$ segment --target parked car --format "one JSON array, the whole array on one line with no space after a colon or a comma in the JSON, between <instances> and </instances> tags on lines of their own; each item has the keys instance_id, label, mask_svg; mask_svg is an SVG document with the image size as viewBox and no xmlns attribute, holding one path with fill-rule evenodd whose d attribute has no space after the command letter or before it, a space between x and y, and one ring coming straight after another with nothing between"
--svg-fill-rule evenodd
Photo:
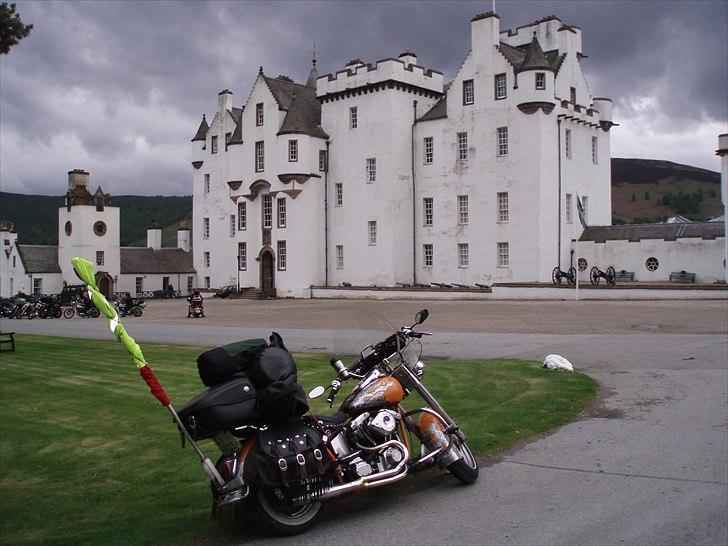
<instances>
[{"instance_id":1,"label":"parked car","mask_svg":"<svg viewBox=\"0 0 728 546\"><path fill-rule=\"evenodd\" d=\"M234 284L221 287L217 292L213 294L213 297L222 298L226 298L230 295L237 292L237 288Z\"/></svg>"}]
</instances>

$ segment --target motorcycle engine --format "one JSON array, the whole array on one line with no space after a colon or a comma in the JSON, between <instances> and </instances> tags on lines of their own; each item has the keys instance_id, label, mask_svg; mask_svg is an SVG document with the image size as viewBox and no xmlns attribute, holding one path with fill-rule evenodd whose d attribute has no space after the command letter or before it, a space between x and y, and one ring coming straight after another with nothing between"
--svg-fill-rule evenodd
<instances>
[{"instance_id":1,"label":"motorcycle engine","mask_svg":"<svg viewBox=\"0 0 728 546\"><path fill-rule=\"evenodd\" d=\"M351 429L353 444L362 447L372 448L394 438L400 417L395 411L383 409L372 416L369 412L364 412L352 421ZM402 461L402 455L400 451L391 447L378 452L368 452L363 449L360 455L351 460L349 467L356 476L362 477L394 467Z\"/></svg>"}]
</instances>

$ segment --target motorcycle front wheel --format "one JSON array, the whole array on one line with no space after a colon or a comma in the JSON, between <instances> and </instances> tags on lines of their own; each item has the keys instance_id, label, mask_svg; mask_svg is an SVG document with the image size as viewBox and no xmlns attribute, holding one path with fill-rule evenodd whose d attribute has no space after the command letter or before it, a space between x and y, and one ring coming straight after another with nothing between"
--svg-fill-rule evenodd
<instances>
[{"instance_id":1,"label":"motorcycle front wheel","mask_svg":"<svg viewBox=\"0 0 728 546\"><path fill-rule=\"evenodd\" d=\"M466 442L460 440L460 439L453 437L452 442L462 454L464 456L447 467L449 472L456 478L464 484L472 484L477 480L479 473L479 469L477 461Z\"/></svg>"},{"instance_id":2,"label":"motorcycle front wheel","mask_svg":"<svg viewBox=\"0 0 728 546\"><path fill-rule=\"evenodd\" d=\"M141 308L137 306L132 309L132 315L135 317L140 317L142 314L143 313Z\"/></svg>"},{"instance_id":3,"label":"motorcycle front wheel","mask_svg":"<svg viewBox=\"0 0 728 546\"><path fill-rule=\"evenodd\" d=\"M90 311L89 314L91 318L98 318L100 315L100 310L96 308Z\"/></svg>"},{"instance_id":4,"label":"motorcycle front wheel","mask_svg":"<svg viewBox=\"0 0 728 546\"><path fill-rule=\"evenodd\" d=\"M75 312L74 308L70 307L69 307L63 310L63 317L69 319L73 317L75 313Z\"/></svg>"},{"instance_id":5,"label":"motorcycle front wheel","mask_svg":"<svg viewBox=\"0 0 728 546\"><path fill-rule=\"evenodd\" d=\"M323 506L321 502L315 502L290 510L277 503L271 494L262 489L251 489L249 499L253 509L260 520L267 528L280 535L293 535L301 533L313 526L321 512Z\"/></svg>"}]
</instances>

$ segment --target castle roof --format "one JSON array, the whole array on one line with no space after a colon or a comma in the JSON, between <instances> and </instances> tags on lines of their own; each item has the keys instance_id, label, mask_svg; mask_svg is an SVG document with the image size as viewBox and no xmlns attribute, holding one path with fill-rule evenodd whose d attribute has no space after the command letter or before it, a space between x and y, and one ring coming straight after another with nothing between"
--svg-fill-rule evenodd
<instances>
[{"instance_id":1,"label":"castle roof","mask_svg":"<svg viewBox=\"0 0 728 546\"><path fill-rule=\"evenodd\" d=\"M242 118L243 108L237 108L233 107L229 112L231 116L235 122L235 128L227 145L241 144L243 143L242 136L242 124L241 122Z\"/></svg>"},{"instance_id":2,"label":"castle roof","mask_svg":"<svg viewBox=\"0 0 728 546\"><path fill-rule=\"evenodd\" d=\"M416 121L426 121L440 119L447 117L447 95L445 95L432 106L433 107Z\"/></svg>"},{"instance_id":3,"label":"castle roof","mask_svg":"<svg viewBox=\"0 0 728 546\"><path fill-rule=\"evenodd\" d=\"M205 141L207 132L209 128L205 115L203 113L203 118L197 131L195 135L191 141Z\"/></svg>"},{"instance_id":4,"label":"castle roof","mask_svg":"<svg viewBox=\"0 0 728 546\"><path fill-rule=\"evenodd\" d=\"M61 273L58 258L58 246L40 245L16 245L23 266L26 273Z\"/></svg>"},{"instance_id":5,"label":"castle roof","mask_svg":"<svg viewBox=\"0 0 728 546\"><path fill-rule=\"evenodd\" d=\"M313 60L313 64L306 83L306 87L316 88L316 81L319 76L318 72L316 68L316 62L317 61Z\"/></svg>"},{"instance_id":6,"label":"castle roof","mask_svg":"<svg viewBox=\"0 0 728 546\"><path fill-rule=\"evenodd\" d=\"M316 89L308 86L295 83L286 79L263 77L279 107L279 110L288 112L278 134L304 134L325 139L329 137L321 127L321 107L316 95Z\"/></svg>"},{"instance_id":7,"label":"castle roof","mask_svg":"<svg viewBox=\"0 0 728 546\"><path fill-rule=\"evenodd\" d=\"M522 71L534 69L555 70L545 55L536 36L536 32L533 33L533 38L526 51L524 59L517 71Z\"/></svg>"},{"instance_id":8,"label":"castle roof","mask_svg":"<svg viewBox=\"0 0 728 546\"><path fill-rule=\"evenodd\" d=\"M724 236L724 222L691 222L689 223L631 224L607 226L590 226L586 228L579 239L581 241L604 242L608 240L615 240L638 241L644 239L652 239L675 240L679 238L692 238L713 239Z\"/></svg>"},{"instance_id":9,"label":"castle roof","mask_svg":"<svg viewBox=\"0 0 728 546\"><path fill-rule=\"evenodd\" d=\"M516 71L524 70L523 66L527 60L528 54L535 42L533 41L527 45L516 47L500 41L499 50ZM558 73L566 54L559 55L558 50L552 50L544 53L534 36L538 50L541 50L541 55L537 55L537 51L533 51L529 64L536 63L541 66L529 66L529 68L537 68L550 69Z\"/></svg>"},{"instance_id":10,"label":"castle roof","mask_svg":"<svg viewBox=\"0 0 728 546\"><path fill-rule=\"evenodd\" d=\"M187 252L179 248L168 248L154 249L146 247L120 247L120 273L125 274L138 273L142 274L167 273L194 273L192 252Z\"/></svg>"}]
</instances>

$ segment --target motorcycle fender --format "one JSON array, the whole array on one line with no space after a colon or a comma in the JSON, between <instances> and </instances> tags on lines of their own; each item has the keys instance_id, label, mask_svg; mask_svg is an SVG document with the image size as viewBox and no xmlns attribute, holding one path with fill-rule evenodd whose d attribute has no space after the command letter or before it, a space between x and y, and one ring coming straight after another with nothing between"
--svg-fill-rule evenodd
<instances>
[{"instance_id":1,"label":"motorcycle fender","mask_svg":"<svg viewBox=\"0 0 728 546\"><path fill-rule=\"evenodd\" d=\"M446 468L454 462L462 458L460 451L451 443L449 438L445 431L446 425L433 415L429 413L422 413L418 424L422 440L426 446L431 451L440 448L445 448L450 445L449 449L437 457L437 465L441 468Z\"/></svg>"}]
</instances>

